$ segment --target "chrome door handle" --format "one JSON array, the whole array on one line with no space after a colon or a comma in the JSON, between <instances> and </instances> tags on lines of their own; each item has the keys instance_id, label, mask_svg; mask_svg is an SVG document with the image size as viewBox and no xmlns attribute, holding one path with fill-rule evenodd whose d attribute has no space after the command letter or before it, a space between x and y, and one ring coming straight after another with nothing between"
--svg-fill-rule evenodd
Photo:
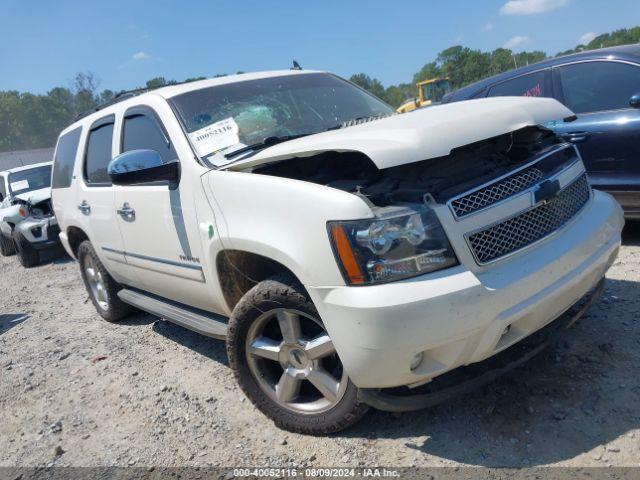
<instances>
[{"instance_id":1,"label":"chrome door handle","mask_svg":"<svg viewBox=\"0 0 640 480\"><path fill-rule=\"evenodd\" d=\"M78 205L78 208L82 214L86 215L90 215L91 211L91 208L89 204L88 204L84 199L80 205Z\"/></svg>"},{"instance_id":2,"label":"chrome door handle","mask_svg":"<svg viewBox=\"0 0 640 480\"><path fill-rule=\"evenodd\" d=\"M128 202L125 202L122 207L117 209L117 212L124 220L131 221L135 220L135 210L130 206Z\"/></svg>"}]
</instances>

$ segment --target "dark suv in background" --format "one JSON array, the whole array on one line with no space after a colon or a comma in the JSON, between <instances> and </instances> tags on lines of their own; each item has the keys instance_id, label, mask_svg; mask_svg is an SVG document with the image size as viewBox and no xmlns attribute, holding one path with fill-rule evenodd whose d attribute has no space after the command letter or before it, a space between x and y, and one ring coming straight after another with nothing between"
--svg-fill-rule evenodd
<instances>
[{"instance_id":1,"label":"dark suv in background","mask_svg":"<svg viewBox=\"0 0 640 480\"><path fill-rule=\"evenodd\" d=\"M640 45L625 46L584 52L551 59L504 73L467 86L444 97L443 103L493 96L538 96L555 98L572 110L578 118L573 121L555 123L547 125L567 140L578 144L592 184L596 188L611 193L622 205L626 217L640 219Z\"/></svg>"}]
</instances>

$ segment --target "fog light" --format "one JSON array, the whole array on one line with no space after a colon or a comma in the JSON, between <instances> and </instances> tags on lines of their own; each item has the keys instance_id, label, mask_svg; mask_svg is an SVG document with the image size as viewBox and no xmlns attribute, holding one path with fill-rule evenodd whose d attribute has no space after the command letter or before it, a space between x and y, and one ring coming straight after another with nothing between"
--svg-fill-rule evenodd
<instances>
[{"instance_id":1,"label":"fog light","mask_svg":"<svg viewBox=\"0 0 640 480\"><path fill-rule=\"evenodd\" d=\"M419 352L415 354L414 354L411 360L410 367L412 371L414 370L422 363L423 359L423 352Z\"/></svg>"},{"instance_id":2,"label":"fog light","mask_svg":"<svg viewBox=\"0 0 640 480\"><path fill-rule=\"evenodd\" d=\"M40 238L42 235L42 228L40 227L34 227L36 228L32 228L31 231L32 235L36 238Z\"/></svg>"}]
</instances>

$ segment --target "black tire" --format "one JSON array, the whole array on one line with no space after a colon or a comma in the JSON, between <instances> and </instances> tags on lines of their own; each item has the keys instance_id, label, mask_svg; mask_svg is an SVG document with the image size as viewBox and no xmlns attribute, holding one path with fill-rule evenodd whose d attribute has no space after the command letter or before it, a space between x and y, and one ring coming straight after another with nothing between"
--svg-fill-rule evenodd
<instances>
[{"instance_id":1,"label":"black tire","mask_svg":"<svg viewBox=\"0 0 640 480\"><path fill-rule=\"evenodd\" d=\"M20 233L14 230L13 237L13 241L19 262L25 268L32 268L40 263L40 256L38 251L34 249L27 239Z\"/></svg>"},{"instance_id":2,"label":"black tire","mask_svg":"<svg viewBox=\"0 0 640 480\"><path fill-rule=\"evenodd\" d=\"M14 243L12 238L8 238L1 234L0 235L0 254L6 257L14 255L16 252Z\"/></svg>"},{"instance_id":3,"label":"black tire","mask_svg":"<svg viewBox=\"0 0 640 480\"><path fill-rule=\"evenodd\" d=\"M278 427L292 432L315 435L325 435L340 431L353 425L365 415L369 408L366 404L360 403L357 398L358 388L347 378L348 384L341 399L329 410L318 413L298 413L285 408L267 394L259 385L249 366L247 358L247 340L252 324L266 312L275 309L288 309L295 310L319 319L318 313L305 290L299 283L288 276L279 276L259 283L246 293L234 309L230 319L226 343L230 365L240 386L249 399L263 414L272 419Z\"/></svg>"},{"instance_id":4,"label":"black tire","mask_svg":"<svg viewBox=\"0 0 640 480\"><path fill-rule=\"evenodd\" d=\"M131 306L121 301L117 294L122 288L111 276L99 259L90 241L86 240L80 244L77 253L78 262L80 266L81 276L91 300L100 316L108 322L115 322L131 314L135 309ZM105 306L101 305L92 290L84 267L86 256L89 256L95 268L100 273L106 296Z\"/></svg>"}]
</instances>

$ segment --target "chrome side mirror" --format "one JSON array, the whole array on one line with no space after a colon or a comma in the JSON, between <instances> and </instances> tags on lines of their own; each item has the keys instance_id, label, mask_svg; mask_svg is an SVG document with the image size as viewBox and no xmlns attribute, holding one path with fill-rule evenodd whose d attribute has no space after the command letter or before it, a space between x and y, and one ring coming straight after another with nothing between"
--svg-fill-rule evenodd
<instances>
[{"instance_id":1,"label":"chrome side mirror","mask_svg":"<svg viewBox=\"0 0 640 480\"><path fill-rule=\"evenodd\" d=\"M146 184L161 181L169 181L169 189L176 189L179 183L181 171L179 161L175 160L164 164L159 153L153 150L144 150L140 149L123 153L115 157L108 165L108 173L111 180L114 185L127 185Z\"/></svg>"}]
</instances>

